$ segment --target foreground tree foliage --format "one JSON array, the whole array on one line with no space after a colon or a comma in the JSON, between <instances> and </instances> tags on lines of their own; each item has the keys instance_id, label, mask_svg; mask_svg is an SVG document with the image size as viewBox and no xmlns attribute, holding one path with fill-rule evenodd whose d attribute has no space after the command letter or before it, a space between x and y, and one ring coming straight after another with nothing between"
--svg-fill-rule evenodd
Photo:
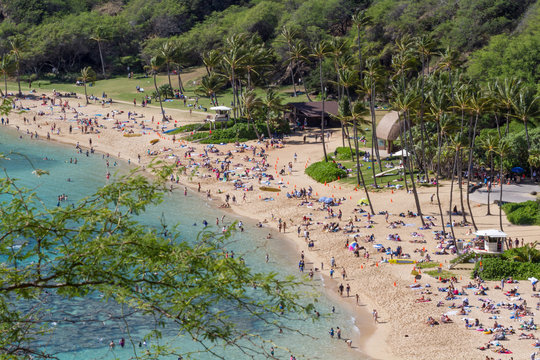
<instances>
[{"instance_id":1,"label":"foreground tree foliage","mask_svg":"<svg viewBox=\"0 0 540 360\"><path fill-rule=\"evenodd\" d=\"M3 220L0 224L0 254L2 261L0 268L0 358L46 357L51 355L34 346L33 340L46 335L51 327L43 325L51 321L79 322L85 317L80 315L65 319L66 313L56 315L53 308L43 308L43 298L52 294L60 300L90 296L101 296L103 301L116 303L130 311L122 311L122 318L127 324L130 314L149 315L150 321L155 321L153 336L160 338L162 328L173 326L179 336L188 336L200 343L202 348L220 358L216 348L225 344L239 349L249 357L266 355L260 338L246 329L238 327L225 309L239 309L250 314L251 318L272 326L279 326L279 316L293 317L312 312L312 305L303 305L298 302L300 294L293 289L300 283L292 278L280 279L275 273L265 274L252 272L241 259L225 258L223 249L230 234L217 236L210 232L203 232L193 241L180 240L178 231L147 227L137 221L136 216L143 214L147 207L159 203L163 197L163 181L152 181L134 172L120 180L105 186L92 195L70 206L47 208L33 191L21 188L7 173L0 181L0 212ZM160 355L191 356L176 349L155 346L144 356L154 358ZM165 178L169 171L161 169L159 179ZM38 304L30 307L22 307L23 303ZM43 171L36 169L35 174L42 175Z\"/></svg>"}]
</instances>

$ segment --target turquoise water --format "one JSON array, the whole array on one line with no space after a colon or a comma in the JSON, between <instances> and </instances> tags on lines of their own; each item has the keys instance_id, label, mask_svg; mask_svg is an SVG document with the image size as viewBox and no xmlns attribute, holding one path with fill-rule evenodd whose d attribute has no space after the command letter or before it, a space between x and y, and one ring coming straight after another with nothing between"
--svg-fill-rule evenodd
<instances>
[{"instance_id":1,"label":"turquoise water","mask_svg":"<svg viewBox=\"0 0 540 360\"><path fill-rule=\"evenodd\" d=\"M41 199L49 206L56 206L58 194L66 194L69 198L61 206L78 200L91 193L106 182L106 159L100 154L76 154L74 147L40 140L20 139L17 132L2 127L0 134L0 153L12 152L24 155L9 154L10 160L0 160L0 167L6 168L11 177L19 179L22 185L35 189ZM152 329L148 318L136 316L129 321L129 330L135 342L122 349L118 346L112 351L107 347L111 340L117 341L122 337L128 338L124 322L110 317L119 314L121 309L115 304L102 302L92 297L68 300L50 296L47 301L53 311L50 318L59 319L49 326L54 330L49 337L39 339L39 345L54 353L62 360L75 359L127 359L143 352L146 346L158 345L154 340L139 348L139 343ZM360 337L353 314L346 309L335 304L329 296L324 293L321 285L308 291L318 293L317 310L324 315L319 321L303 320L284 320L286 327L297 329L305 335L286 330L281 334L274 327L269 327L241 312L229 309L242 328L258 333L266 341L272 341L284 349L276 348L276 359L288 359L292 352L297 358L320 359L367 359L360 351L348 349L344 342L330 339L327 332L332 327L341 327L344 337ZM247 231L235 234L229 248L239 256L244 256L248 265L256 271L276 271L283 274L297 274L298 253L283 239L265 240L268 230L256 228L252 222L243 219ZM182 238L188 240L193 239L202 228L201 221L205 219L211 224L225 213L213 208L195 194L184 196L182 190L166 195L165 201L157 207L151 208L141 220L149 226L159 227L162 218L170 225L179 224ZM166 328L159 344L167 344L183 351L192 351L201 348L189 338L179 336L174 328ZM111 172L125 173L130 169L126 163L110 158ZM72 324L62 321L64 314L77 315L90 314L83 323ZM247 357L235 350L221 348L216 351L227 358L241 359ZM49 171L50 175L38 177L32 174L33 169L29 162L36 168ZM230 223L238 219L226 212L225 223ZM193 357L199 359L214 358L207 354L198 354ZM316 275L314 282L320 285L324 280ZM264 260L266 252L271 257L268 265ZM70 163L70 158L77 158L77 164ZM330 312L335 305L335 313ZM306 293L306 298L313 295Z\"/></svg>"}]
</instances>

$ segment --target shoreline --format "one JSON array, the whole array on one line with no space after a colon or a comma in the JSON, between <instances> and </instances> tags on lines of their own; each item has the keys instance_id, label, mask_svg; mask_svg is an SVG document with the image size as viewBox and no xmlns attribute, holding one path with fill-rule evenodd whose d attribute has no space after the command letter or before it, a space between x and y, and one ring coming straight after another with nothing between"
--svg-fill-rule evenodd
<instances>
[{"instance_id":1,"label":"shoreline","mask_svg":"<svg viewBox=\"0 0 540 360\"><path fill-rule=\"evenodd\" d=\"M429 293L410 288L414 279L411 275L412 265L391 265L378 261L385 255L374 250L369 242L359 242L371 254L370 258L357 258L344 248L345 242L353 239L341 232L333 233L323 231L324 225L337 220L316 209L316 203L310 208L300 205L297 200L287 199L284 195L285 191L311 186L316 196L331 195L345 199L340 207L344 216L341 225L354 215L360 215L359 221L352 221L358 228L360 238L375 233L376 242L394 248L399 245L416 260L418 249L426 248L435 261L447 268L449 257L435 254L435 243L432 238L432 231L441 228L419 230L419 218L401 218L398 214L414 208L412 196L403 190L369 193L377 211L391 210L391 221L405 221L406 225L388 230L382 215L373 215L371 224L363 219L363 215L354 211L357 199L363 197L361 188L357 193L351 185L330 184L326 186L316 183L303 172L303 166L320 157L320 143L303 144L297 134L289 140L298 144L267 150L269 165L275 164L275 169L293 161L293 153L299 155L291 175L276 176L276 181L280 181L281 195L260 191L253 182L254 191L244 192L248 197L245 207L240 201L227 209L237 215L257 222L266 220L265 228L277 231L277 218L282 218L289 225L284 237L294 248L305 251L306 257L316 264L324 263L324 271L318 272L325 278L324 283L338 286L340 268L346 268L347 276L343 282L350 282L353 294L358 293L367 317L370 310L375 308L379 313L382 324L373 326L373 333L366 336L360 334L361 351L370 357L382 359L430 359L436 354L442 359L485 359L485 354L475 348L487 339L483 334L465 329L459 316L453 315L453 323L435 327L427 327L423 321L429 316L436 317L448 310L434 305L441 299L436 289L444 285L431 276L422 276L420 283L431 286ZM158 149L158 158L166 161L170 154L184 152L190 145L200 152L203 145L180 141L173 142L170 136L160 134L158 146L148 145L148 140L159 137L154 132L129 139L112 129L105 129L98 135L79 134L51 136L51 140L70 145L93 138L96 151L115 156L120 149L119 157L130 162L142 153L142 167L152 158L143 153L147 149ZM216 181L215 177L195 168L198 174L180 175L180 182L197 194L197 182L202 188L212 190L211 206L219 208L226 193L241 196L231 188L231 182ZM310 213L313 224L311 230L315 244L314 251L309 251L303 238L294 235L294 228L302 224L301 216ZM538 227L514 226L504 218L505 231L512 237L524 237L528 243L537 239ZM478 226L498 228L498 216L485 216L486 205L471 203ZM435 217L437 225L439 216L437 205L428 201L434 189L421 187L418 191L424 214ZM513 337L506 345L514 351L514 356L522 358L531 352ZM239 158L250 155L250 151L234 154L232 158L239 173L254 164ZM351 306L358 314L363 313L347 298L340 297L331 286L325 286L328 296L335 297L344 306ZM43 135L43 128L37 129L35 124L22 124L23 114L12 114L8 117L18 117L18 123L10 122L10 126L32 127ZM337 264L336 275L333 281L327 281L330 257L335 257ZM525 282L521 282L520 291L529 304L533 305L532 293ZM446 209L448 202L448 183L442 182L441 197ZM457 238L470 239L466 234L471 227L455 227ZM65 132L65 121L57 119L41 118L47 126L57 122ZM339 135L334 135L329 141L329 151L341 143ZM77 109L82 111L107 112L100 107L92 105ZM496 302L507 300L501 292L488 293ZM490 325L489 314L473 312L481 321ZM399 233L403 241L396 243L386 238L388 234ZM154 109L135 107L147 117L155 113ZM200 159L196 156L182 159L178 154L177 159L185 164ZM112 107L127 110L134 107L124 104L113 103ZM466 273L460 273L459 288L467 283ZM432 298L431 302L417 303L415 299L421 296ZM224 153L227 149L237 151L232 144L218 146ZM470 293L469 300L476 306L481 306L481 302ZM269 196L274 194L271 201L263 201L256 197ZM492 281L487 284L493 289L497 282ZM504 359L510 358L505 354L496 354ZM462 345L458 350L453 346L458 343ZM254 140L247 145L257 145ZM191 122L184 118L185 123Z\"/></svg>"},{"instance_id":2,"label":"shoreline","mask_svg":"<svg viewBox=\"0 0 540 360\"><path fill-rule=\"evenodd\" d=\"M336 295L338 287L337 282L318 270L317 274L325 280L320 283L321 292L333 300L339 302L341 307L355 315L354 320L354 325L358 330L359 334L351 334L350 338L353 340L353 350L362 353L373 359L373 354L369 353L365 345L377 332L377 328L371 325L365 326L371 316L368 312L358 308L347 300ZM187 187L196 196L212 208L225 213L229 212L238 217L246 219L254 223L258 222L257 218L252 216L246 212L242 212L238 207L221 208L216 202L207 200L203 192L199 193L196 184L181 176L178 185ZM300 253L302 243L290 235L292 233L280 233L276 234L276 230L267 228L275 235L271 239L279 239ZM79 142L75 139L71 139L64 136L52 136L48 140L42 129L37 129L41 141L48 141L68 146L76 146ZM131 161L131 157L123 155L121 151L117 154L111 147L108 151L101 149L95 149L95 153L100 153L126 162ZM145 167L146 164L137 164L141 166L142 174L146 176L153 176ZM311 260L314 265L315 261L312 253L307 252L305 256L307 264ZM21 126L10 121L8 126L18 133L22 132L15 126ZM386 352L377 352L383 355L377 358L392 359ZM82 150L91 150L91 147L84 145L79 145ZM130 106L128 102L116 102L114 103ZM148 107L152 109L159 110L159 108L153 107ZM128 164L131 166L138 166L133 164ZM179 186L174 190L180 190ZM316 259L318 262L324 259ZM25 114L16 114L20 116ZM181 109L173 109L181 111Z\"/></svg>"}]
</instances>

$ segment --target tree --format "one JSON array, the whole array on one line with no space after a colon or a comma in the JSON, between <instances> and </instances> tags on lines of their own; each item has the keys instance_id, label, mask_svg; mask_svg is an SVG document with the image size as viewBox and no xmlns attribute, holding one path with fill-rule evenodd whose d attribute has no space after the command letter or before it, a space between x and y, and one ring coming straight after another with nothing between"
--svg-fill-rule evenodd
<instances>
[{"instance_id":1,"label":"tree","mask_svg":"<svg viewBox=\"0 0 540 360\"><path fill-rule=\"evenodd\" d=\"M154 84L156 93L156 95L160 104L163 122L166 122L167 120L164 109L163 108L161 94L158 88L157 84L157 80L156 78L159 70L163 65L165 61L161 56L155 56L151 58L149 63L146 67L150 72L153 77Z\"/></svg>"},{"instance_id":2,"label":"tree","mask_svg":"<svg viewBox=\"0 0 540 360\"><path fill-rule=\"evenodd\" d=\"M355 27L357 32L356 37L356 44L358 49L359 67L360 80L362 80L363 75L364 65L362 57L362 35L365 30L367 26L371 25L372 21L371 17L366 14L365 10L358 11L358 12L352 16L352 23L353 27Z\"/></svg>"},{"instance_id":3,"label":"tree","mask_svg":"<svg viewBox=\"0 0 540 360\"><path fill-rule=\"evenodd\" d=\"M5 94L4 92L3 96L7 97L8 92L7 87L7 76L12 73L14 69L14 65L15 65L12 58L9 54L4 54L0 60L0 74L2 74L4 82L5 90Z\"/></svg>"},{"instance_id":4,"label":"tree","mask_svg":"<svg viewBox=\"0 0 540 360\"><path fill-rule=\"evenodd\" d=\"M303 65L309 61L308 56L309 51L308 49L301 40L299 40L294 42L291 46L290 55L291 59L289 60L293 61L299 72L299 80L303 83L304 91L308 100L311 101L309 94L307 90L305 82L303 79Z\"/></svg>"},{"instance_id":5,"label":"tree","mask_svg":"<svg viewBox=\"0 0 540 360\"><path fill-rule=\"evenodd\" d=\"M325 89L323 83L323 76L322 65L323 61L330 53L331 49L326 41L323 40L315 44L313 47L311 56L317 59L319 66L319 71L320 89L322 106L321 113L321 136L325 162L329 161L328 160L327 153L325 143Z\"/></svg>"},{"instance_id":6,"label":"tree","mask_svg":"<svg viewBox=\"0 0 540 360\"><path fill-rule=\"evenodd\" d=\"M85 94L86 104L89 104L87 93L87 83L94 83L96 80L96 74L94 70L90 67L86 67L81 70L81 75L78 79L83 83L84 87Z\"/></svg>"},{"instance_id":7,"label":"tree","mask_svg":"<svg viewBox=\"0 0 540 360\"><path fill-rule=\"evenodd\" d=\"M490 208L490 196L494 182L493 165L493 158L496 153L498 145L499 138L493 134L489 134L484 138L483 138L480 144L481 147L484 151L487 157L487 159L490 169L490 180L487 186L488 195L487 198L487 215L491 215Z\"/></svg>"},{"instance_id":8,"label":"tree","mask_svg":"<svg viewBox=\"0 0 540 360\"><path fill-rule=\"evenodd\" d=\"M296 31L289 28L285 26L283 26L280 33L281 39L285 41L287 45L288 49L289 57L289 62L288 67L290 72L293 89L293 93L294 97L297 97L296 85L295 81L294 72L294 65L296 60L293 52L293 42L296 35Z\"/></svg>"},{"instance_id":9,"label":"tree","mask_svg":"<svg viewBox=\"0 0 540 360\"><path fill-rule=\"evenodd\" d=\"M498 141L497 152L500 158L500 170L499 174L500 184L499 207L499 216L500 230L503 231L502 210L503 185L504 183L504 163L503 159L508 153L510 149L507 140L503 138Z\"/></svg>"},{"instance_id":10,"label":"tree","mask_svg":"<svg viewBox=\"0 0 540 360\"><path fill-rule=\"evenodd\" d=\"M236 73L243 65L246 58L246 54L242 46L247 38L243 35L234 35L226 39L226 49L222 57L226 70L230 75L230 79L233 92L233 97L234 117L236 122L237 112L237 103L239 106L239 98Z\"/></svg>"},{"instance_id":11,"label":"tree","mask_svg":"<svg viewBox=\"0 0 540 360\"><path fill-rule=\"evenodd\" d=\"M467 195L466 197L468 209L470 214L472 223L475 230L478 230L474 218L470 204L469 193L470 195L470 183L474 157L473 156L477 132L478 119L484 112L489 105L488 99L484 98L482 94L478 91L472 93L469 99L469 109L472 113L471 122L474 117L474 124L469 124L473 126L470 132L469 130L469 153L468 157L467 178Z\"/></svg>"},{"instance_id":12,"label":"tree","mask_svg":"<svg viewBox=\"0 0 540 360\"><path fill-rule=\"evenodd\" d=\"M375 214L372 203L370 199L368 190L363 175L360 165L359 154L359 138L358 140L359 133L363 132L362 128L358 129L360 125L364 125L370 123L364 118L369 112L361 101L357 101L352 108L350 119L353 125L353 131L355 150L356 163L357 179L357 186L360 186L360 182L364 189L365 194L369 204L371 214Z\"/></svg>"},{"instance_id":13,"label":"tree","mask_svg":"<svg viewBox=\"0 0 540 360\"><path fill-rule=\"evenodd\" d=\"M97 42L101 65L103 78L104 77L106 76L105 69L105 65L101 46L101 42L106 41L106 39L103 34L103 30L102 29L98 29L95 34L91 37L91 40L93 40Z\"/></svg>"},{"instance_id":14,"label":"tree","mask_svg":"<svg viewBox=\"0 0 540 360\"><path fill-rule=\"evenodd\" d=\"M248 90L243 94L242 99L242 103L247 115L248 119L248 123L252 123L254 131L259 141L262 138L258 132L257 127L254 121L252 116L254 112L261 108L262 102L260 98L256 94L253 90Z\"/></svg>"},{"instance_id":15,"label":"tree","mask_svg":"<svg viewBox=\"0 0 540 360\"><path fill-rule=\"evenodd\" d=\"M369 58L366 62L366 68L364 72L365 77L364 80L364 91L369 98L369 107L371 115L372 137L372 163L374 153L375 153L380 170L382 173L382 164L380 160L380 156L378 150L378 141L376 131L376 124L375 101L376 91L382 78L380 66L375 58ZM374 180L376 185L375 178ZM373 163L373 167L375 166Z\"/></svg>"},{"instance_id":16,"label":"tree","mask_svg":"<svg viewBox=\"0 0 540 360\"><path fill-rule=\"evenodd\" d=\"M207 75L202 77L200 84L195 91L196 94L202 96L208 96L210 100L213 105L217 106L219 105L217 97L217 94L221 88L225 85L225 83L222 77L215 74Z\"/></svg>"},{"instance_id":17,"label":"tree","mask_svg":"<svg viewBox=\"0 0 540 360\"><path fill-rule=\"evenodd\" d=\"M21 37L13 37L9 42L11 50L9 51L12 55L16 65L16 75L18 86L18 96L22 96L20 81L20 76L22 56L22 52L25 46L24 42Z\"/></svg>"},{"instance_id":18,"label":"tree","mask_svg":"<svg viewBox=\"0 0 540 360\"><path fill-rule=\"evenodd\" d=\"M539 116L540 112L540 97L535 95L534 90L529 88L523 88L519 93L517 100L513 104L514 111L515 113L514 117L520 120L524 124L527 144L527 149L529 153L531 148L528 128L528 124L533 121ZM530 172L531 180L533 177L533 170L530 166Z\"/></svg>"},{"instance_id":19,"label":"tree","mask_svg":"<svg viewBox=\"0 0 540 360\"><path fill-rule=\"evenodd\" d=\"M262 99L262 103L266 110L266 124L269 138L272 138L270 127L270 122L273 114L278 114L285 109L284 105L282 104L282 100L278 93L273 88L269 88L266 93L264 98Z\"/></svg>"},{"instance_id":20,"label":"tree","mask_svg":"<svg viewBox=\"0 0 540 360\"><path fill-rule=\"evenodd\" d=\"M149 207L159 204L166 190L165 179L172 174L172 168L154 169L158 179L153 181L134 172L100 189L94 194L71 205L46 208L33 191L16 186L16 181L7 175L0 180L2 221L0 225L2 266L0 272L0 357L8 359L23 358L51 358L35 340L49 331L49 322L81 324L96 314L91 310L76 314L55 310L46 299L54 296L60 300L80 299L91 294L111 306L118 306L118 319L127 323L133 315L145 316L154 328L151 339L160 339L163 326L175 327L178 333L190 337L216 358L224 358L212 348L224 344L241 349L244 353L267 357L266 344L258 336L236 322L226 309L231 308L247 311L253 319L277 328L281 315L298 317L301 312L313 313L313 306L299 304L300 295L293 291L300 281L279 278L274 274L255 273L240 259L223 256L229 234L217 235L210 232L202 232L197 240L186 240L174 229L152 227L138 222L137 218ZM181 350L159 346L147 348L145 356L157 358L165 354L182 357ZM127 342L135 343L129 332ZM39 303L39 308L24 305Z\"/></svg>"},{"instance_id":21,"label":"tree","mask_svg":"<svg viewBox=\"0 0 540 360\"><path fill-rule=\"evenodd\" d=\"M174 62L176 55L178 49L175 43L171 40L166 40L162 45L159 51L159 55L163 60L166 66L168 81L169 85L172 90L172 86L170 74L170 65Z\"/></svg>"}]
</instances>

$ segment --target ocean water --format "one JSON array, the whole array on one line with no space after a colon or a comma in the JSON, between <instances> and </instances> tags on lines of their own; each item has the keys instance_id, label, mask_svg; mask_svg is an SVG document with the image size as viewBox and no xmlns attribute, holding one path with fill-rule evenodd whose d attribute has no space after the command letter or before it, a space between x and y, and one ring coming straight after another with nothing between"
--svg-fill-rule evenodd
<instances>
[{"instance_id":1,"label":"ocean water","mask_svg":"<svg viewBox=\"0 0 540 360\"><path fill-rule=\"evenodd\" d=\"M51 295L47 300L47 306L53 309L51 317L62 319L58 314L82 315L93 314L85 317L86 322L73 324L59 320L51 324L51 334L38 340L39 346L53 353L62 360L78 359L127 359L143 353L146 346L167 344L182 351L202 350L200 346L188 337L178 335L177 329L165 327L163 338L158 341L153 340L139 346L143 339L153 328L152 322L141 316L134 316L128 323L133 342L122 349L118 346L110 351L108 344L112 339L117 344L121 337L128 339L126 325L123 321L109 318L122 311L117 304L104 302L92 296L68 300ZM21 185L32 188L48 206L57 206L57 196L65 193L69 197L61 206L89 195L106 183L106 161L101 154L87 155L75 153L75 147L42 140L30 140L26 135L21 139L16 131L6 128L0 128L0 153L11 153L8 160L0 160L0 167L5 168L11 177L19 179ZM359 349L349 349L344 342L329 338L328 332L331 327L340 327L345 338L351 337L357 339L362 336L358 328L363 320L346 308L337 304L333 295L323 290L324 279L317 273L313 282L316 286L305 291L306 302L315 292L317 299L316 308L323 315L318 321L304 320L286 320L285 325L299 332L286 330L282 333L234 309L228 309L240 326L260 335L266 341L271 341L277 345L275 358L288 360L292 352L297 358L318 359L368 359ZM290 244L279 238L266 240L267 229L257 229L252 222L242 219L247 230L242 233L238 232L234 235L229 249L246 258L246 263L256 271L273 271L283 274L299 274L296 265L300 256ZM182 239L192 241L203 227L201 223L204 218L211 224L215 224L215 219L225 214L225 224L239 219L232 215L211 207L206 201L191 192L187 197L179 190L166 195L165 201L157 207L150 208L141 219L146 225L158 227L163 219L169 225L179 224ZM110 157L110 173L126 173L131 167L126 163ZM249 358L235 349L217 347L216 352L228 359ZM47 170L51 174L38 177L32 173L33 168ZM213 359L209 354L200 353L192 357L196 359ZM270 263L264 263L265 253L269 253ZM77 158L77 164L70 163L70 159ZM335 306L335 314L330 310ZM254 358L265 358L261 355Z\"/></svg>"}]
</instances>

